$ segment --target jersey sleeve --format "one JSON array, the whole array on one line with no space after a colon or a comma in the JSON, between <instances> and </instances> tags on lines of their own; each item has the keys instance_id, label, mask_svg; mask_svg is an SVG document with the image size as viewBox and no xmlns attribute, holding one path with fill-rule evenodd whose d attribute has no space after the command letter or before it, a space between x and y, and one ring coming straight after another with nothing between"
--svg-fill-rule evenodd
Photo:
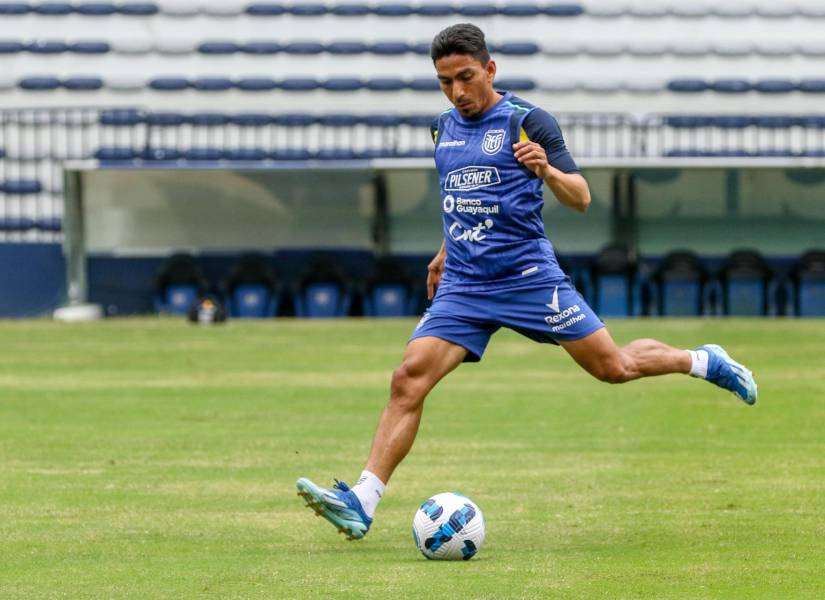
<instances>
[{"instance_id":1,"label":"jersey sleeve","mask_svg":"<svg viewBox=\"0 0 825 600\"><path fill-rule=\"evenodd\" d=\"M536 142L544 148L550 165L565 173L578 173L579 169L567 148L558 121L544 109L536 108L529 113L523 122L522 127L530 141Z\"/></svg>"}]
</instances>

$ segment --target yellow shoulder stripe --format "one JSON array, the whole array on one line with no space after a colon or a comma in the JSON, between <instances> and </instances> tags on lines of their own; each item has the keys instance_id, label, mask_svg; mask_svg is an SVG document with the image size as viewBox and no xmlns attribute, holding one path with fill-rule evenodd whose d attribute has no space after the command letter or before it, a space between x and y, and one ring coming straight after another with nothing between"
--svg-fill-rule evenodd
<instances>
[{"instance_id":1,"label":"yellow shoulder stripe","mask_svg":"<svg viewBox=\"0 0 825 600\"><path fill-rule=\"evenodd\" d=\"M524 128L521 128L520 131L519 142L530 141L528 136Z\"/></svg>"},{"instance_id":2,"label":"yellow shoulder stripe","mask_svg":"<svg viewBox=\"0 0 825 600\"><path fill-rule=\"evenodd\" d=\"M437 139L438 133L438 130L436 129L432 132L433 141L434 143Z\"/></svg>"}]
</instances>

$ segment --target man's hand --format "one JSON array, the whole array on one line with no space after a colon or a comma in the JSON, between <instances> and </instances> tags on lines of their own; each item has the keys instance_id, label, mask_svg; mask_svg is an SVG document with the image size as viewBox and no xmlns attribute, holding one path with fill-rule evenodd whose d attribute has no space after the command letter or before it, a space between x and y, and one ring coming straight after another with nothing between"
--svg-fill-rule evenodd
<instances>
[{"instance_id":1,"label":"man's hand","mask_svg":"<svg viewBox=\"0 0 825 600\"><path fill-rule=\"evenodd\" d=\"M514 155L517 161L523 164L531 170L534 174L543 179L547 178L549 165L544 148L538 143L531 141L523 141L513 145Z\"/></svg>"},{"instance_id":2,"label":"man's hand","mask_svg":"<svg viewBox=\"0 0 825 600\"><path fill-rule=\"evenodd\" d=\"M436 289L440 283L444 269L446 254L442 245L442 248L434 258L428 265L427 286L428 300L432 300Z\"/></svg>"}]
</instances>

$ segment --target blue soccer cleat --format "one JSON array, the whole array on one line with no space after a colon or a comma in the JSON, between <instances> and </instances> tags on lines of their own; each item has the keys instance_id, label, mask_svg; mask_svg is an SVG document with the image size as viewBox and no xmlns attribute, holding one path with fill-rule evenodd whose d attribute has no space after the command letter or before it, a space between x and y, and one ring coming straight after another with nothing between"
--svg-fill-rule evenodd
<instances>
[{"instance_id":1,"label":"blue soccer cleat","mask_svg":"<svg viewBox=\"0 0 825 600\"><path fill-rule=\"evenodd\" d=\"M322 516L336 527L339 533L345 534L348 540L360 539L365 536L374 520L366 515L358 498L345 483L335 480L334 489L321 488L306 478L299 478L296 483L298 493L306 502L306 506L314 510L317 516Z\"/></svg>"},{"instance_id":2,"label":"blue soccer cleat","mask_svg":"<svg viewBox=\"0 0 825 600\"><path fill-rule=\"evenodd\" d=\"M756 403L757 397L757 385L750 370L732 359L722 347L712 344L707 344L696 349L708 351L709 358L708 365L707 380L719 386L732 392L747 404L752 405Z\"/></svg>"}]
</instances>

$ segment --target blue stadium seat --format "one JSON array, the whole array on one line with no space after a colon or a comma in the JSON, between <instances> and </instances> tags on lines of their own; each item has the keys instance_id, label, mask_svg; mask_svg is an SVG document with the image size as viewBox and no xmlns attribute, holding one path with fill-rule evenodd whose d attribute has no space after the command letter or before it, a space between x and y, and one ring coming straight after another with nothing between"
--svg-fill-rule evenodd
<instances>
[{"instance_id":1,"label":"blue stadium seat","mask_svg":"<svg viewBox=\"0 0 825 600\"><path fill-rule=\"evenodd\" d=\"M451 4L443 3L427 3L425 4L419 4L416 12L418 15L432 17L438 17L449 16L455 13L456 9Z\"/></svg>"},{"instance_id":2,"label":"blue stadium seat","mask_svg":"<svg viewBox=\"0 0 825 600\"><path fill-rule=\"evenodd\" d=\"M407 86L410 89L416 91L429 91L431 92L440 91L440 85L438 80L433 75L428 77L417 77L408 81Z\"/></svg>"},{"instance_id":3,"label":"blue stadium seat","mask_svg":"<svg viewBox=\"0 0 825 600\"><path fill-rule=\"evenodd\" d=\"M160 147L148 147L139 152L139 158L145 161L174 161L180 159L182 156L180 151L176 148Z\"/></svg>"},{"instance_id":4,"label":"blue stadium seat","mask_svg":"<svg viewBox=\"0 0 825 600\"><path fill-rule=\"evenodd\" d=\"M118 5L118 12L121 14L131 16L150 16L158 13L159 9L157 5L151 2L126 2Z\"/></svg>"},{"instance_id":5,"label":"blue stadium seat","mask_svg":"<svg viewBox=\"0 0 825 600\"><path fill-rule=\"evenodd\" d=\"M37 40L26 45L26 51L36 54L59 54L67 51L67 46L63 41L47 40Z\"/></svg>"},{"instance_id":6,"label":"blue stadium seat","mask_svg":"<svg viewBox=\"0 0 825 600\"><path fill-rule=\"evenodd\" d=\"M427 114L408 114L401 117L404 124L416 127L430 127L435 119L435 115Z\"/></svg>"},{"instance_id":7,"label":"blue stadium seat","mask_svg":"<svg viewBox=\"0 0 825 600\"><path fill-rule=\"evenodd\" d=\"M553 17L572 17L582 15L585 11L582 5L576 4L549 4L544 7L544 14Z\"/></svg>"},{"instance_id":8,"label":"blue stadium seat","mask_svg":"<svg viewBox=\"0 0 825 600\"><path fill-rule=\"evenodd\" d=\"M36 77L23 77L18 83L19 87L26 90L38 91L53 90L57 89L60 85L59 79L55 77L45 76L40 76Z\"/></svg>"},{"instance_id":9,"label":"blue stadium seat","mask_svg":"<svg viewBox=\"0 0 825 600\"><path fill-rule=\"evenodd\" d=\"M312 78L288 78L281 81L279 85L280 88L287 91L307 91L319 89L321 86L321 82Z\"/></svg>"},{"instance_id":10,"label":"blue stadium seat","mask_svg":"<svg viewBox=\"0 0 825 600\"><path fill-rule=\"evenodd\" d=\"M240 46L239 47L240 51L248 54L265 55L277 54L283 50L283 46L279 43L270 41L256 41L252 42L248 42Z\"/></svg>"},{"instance_id":11,"label":"blue stadium seat","mask_svg":"<svg viewBox=\"0 0 825 600\"><path fill-rule=\"evenodd\" d=\"M754 124L754 119L748 116L732 115L718 115L716 116L711 116L707 118L708 125L724 129L741 129L746 128Z\"/></svg>"},{"instance_id":12,"label":"blue stadium seat","mask_svg":"<svg viewBox=\"0 0 825 600\"><path fill-rule=\"evenodd\" d=\"M234 83L235 87L241 90L248 91L267 91L275 89L279 85L276 81L270 78L262 77L247 77L238 79Z\"/></svg>"},{"instance_id":13,"label":"blue stadium seat","mask_svg":"<svg viewBox=\"0 0 825 600\"><path fill-rule=\"evenodd\" d=\"M267 151L261 148L232 148L226 150L224 153L224 159L232 161L259 161L266 160L269 156Z\"/></svg>"},{"instance_id":14,"label":"blue stadium seat","mask_svg":"<svg viewBox=\"0 0 825 600\"><path fill-rule=\"evenodd\" d=\"M796 287L796 293L797 315L805 317L825 317L825 250L812 250L805 253L794 270L794 280Z\"/></svg>"},{"instance_id":15,"label":"blue stadium seat","mask_svg":"<svg viewBox=\"0 0 825 600\"><path fill-rule=\"evenodd\" d=\"M353 17L362 16L369 14L371 10L370 6L368 4L358 3L343 3L333 5L330 9L331 13L337 16Z\"/></svg>"},{"instance_id":16,"label":"blue stadium seat","mask_svg":"<svg viewBox=\"0 0 825 600\"><path fill-rule=\"evenodd\" d=\"M43 2L32 7L32 11L37 14L49 16L62 16L70 14L73 12L72 4L67 2Z\"/></svg>"},{"instance_id":17,"label":"blue stadium seat","mask_svg":"<svg viewBox=\"0 0 825 600\"><path fill-rule=\"evenodd\" d=\"M349 55L360 54L368 51L369 46L365 43L358 41L340 41L328 43L325 47L326 52L338 55Z\"/></svg>"},{"instance_id":18,"label":"blue stadium seat","mask_svg":"<svg viewBox=\"0 0 825 600\"><path fill-rule=\"evenodd\" d=\"M409 149L395 153L398 158L433 158L434 150L431 146L430 148L421 148Z\"/></svg>"},{"instance_id":19,"label":"blue stadium seat","mask_svg":"<svg viewBox=\"0 0 825 600\"><path fill-rule=\"evenodd\" d=\"M306 55L320 54L320 53L324 52L324 44L317 42L292 42L282 46L282 51L289 54Z\"/></svg>"},{"instance_id":20,"label":"blue stadium seat","mask_svg":"<svg viewBox=\"0 0 825 600\"><path fill-rule=\"evenodd\" d=\"M316 158L320 160L355 160L363 158L361 154L349 148L322 148L316 153Z\"/></svg>"},{"instance_id":21,"label":"blue stadium seat","mask_svg":"<svg viewBox=\"0 0 825 600\"><path fill-rule=\"evenodd\" d=\"M272 151L269 155L270 158L277 161L300 161L312 159L312 155L307 149L294 148L283 148Z\"/></svg>"},{"instance_id":22,"label":"blue stadium seat","mask_svg":"<svg viewBox=\"0 0 825 600\"><path fill-rule=\"evenodd\" d=\"M360 89L364 87L364 83L356 77L334 77L325 81L320 85L326 90L332 92L349 92Z\"/></svg>"},{"instance_id":23,"label":"blue stadium seat","mask_svg":"<svg viewBox=\"0 0 825 600\"><path fill-rule=\"evenodd\" d=\"M226 125L230 122L230 116L224 113L212 112L201 112L192 114L185 116L185 122L194 126L203 127L214 127Z\"/></svg>"},{"instance_id":24,"label":"blue stadium seat","mask_svg":"<svg viewBox=\"0 0 825 600\"><path fill-rule=\"evenodd\" d=\"M635 259L625 244L612 244L600 250L590 265L590 275L592 280L594 293L594 308L600 315L608 317L625 317L641 313L641 292Z\"/></svg>"},{"instance_id":25,"label":"blue stadium seat","mask_svg":"<svg viewBox=\"0 0 825 600\"><path fill-rule=\"evenodd\" d=\"M754 153L748 150L737 148L728 148L715 151L706 150L702 152L704 156L721 157L735 157L740 158L745 157L745 158L754 156Z\"/></svg>"},{"instance_id":26,"label":"blue stadium seat","mask_svg":"<svg viewBox=\"0 0 825 600\"><path fill-rule=\"evenodd\" d=\"M787 93L792 92L796 90L796 85L792 80L778 79L764 79L756 82L753 87L755 91L762 93L774 94Z\"/></svg>"},{"instance_id":27,"label":"blue stadium seat","mask_svg":"<svg viewBox=\"0 0 825 600\"><path fill-rule=\"evenodd\" d=\"M223 91L231 89L234 85L233 81L229 78L225 77L204 77L195 79L191 82L191 86L195 89L201 91Z\"/></svg>"},{"instance_id":28,"label":"blue stadium seat","mask_svg":"<svg viewBox=\"0 0 825 600\"><path fill-rule=\"evenodd\" d=\"M385 284L374 284L364 298L364 308L365 316L376 317L401 317L412 313L409 308L411 296L409 291L406 286L400 283L387 283Z\"/></svg>"},{"instance_id":29,"label":"blue stadium seat","mask_svg":"<svg viewBox=\"0 0 825 600\"><path fill-rule=\"evenodd\" d=\"M762 157L784 158L797 156L797 153L792 150L785 148L775 148L771 149L760 149L755 152L755 155Z\"/></svg>"},{"instance_id":30,"label":"blue stadium seat","mask_svg":"<svg viewBox=\"0 0 825 600\"><path fill-rule=\"evenodd\" d=\"M235 42L224 40L213 40L200 43L197 47L197 51L202 54L217 55L232 54L240 51L241 47Z\"/></svg>"},{"instance_id":31,"label":"blue stadium seat","mask_svg":"<svg viewBox=\"0 0 825 600\"><path fill-rule=\"evenodd\" d=\"M701 79L676 79L668 82L667 87L670 91L681 93L696 93L708 90L708 83Z\"/></svg>"},{"instance_id":32,"label":"blue stadium seat","mask_svg":"<svg viewBox=\"0 0 825 600\"><path fill-rule=\"evenodd\" d=\"M492 52L505 55L514 55L521 56L538 54L540 51L538 44L531 42L511 42L493 45Z\"/></svg>"},{"instance_id":33,"label":"blue stadium seat","mask_svg":"<svg viewBox=\"0 0 825 600\"><path fill-rule=\"evenodd\" d=\"M117 11L117 7L114 3L96 2L82 2L74 5L75 12L82 15L93 16L105 16L115 14Z\"/></svg>"},{"instance_id":34,"label":"blue stadium seat","mask_svg":"<svg viewBox=\"0 0 825 600\"><path fill-rule=\"evenodd\" d=\"M412 6L405 4L376 4L371 11L378 16L389 17L403 17L411 15L415 12L414 8Z\"/></svg>"},{"instance_id":35,"label":"blue stadium seat","mask_svg":"<svg viewBox=\"0 0 825 600\"><path fill-rule=\"evenodd\" d=\"M348 312L350 303L350 295L336 283L329 283L319 282L307 285L302 295L296 303L297 312L299 317L318 318L344 317Z\"/></svg>"},{"instance_id":36,"label":"blue stadium seat","mask_svg":"<svg viewBox=\"0 0 825 600\"><path fill-rule=\"evenodd\" d=\"M291 127L296 127L309 126L317 123L318 117L312 114L306 113L282 113L284 114L273 115L273 123L284 126Z\"/></svg>"},{"instance_id":37,"label":"blue stadium seat","mask_svg":"<svg viewBox=\"0 0 825 600\"><path fill-rule=\"evenodd\" d=\"M743 93L751 91L752 87L751 83L749 81L742 79L723 79L714 81L710 85L710 90L721 93Z\"/></svg>"},{"instance_id":38,"label":"blue stadium seat","mask_svg":"<svg viewBox=\"0 0 825 600\"><path fill-rule=\"evenodd\" d=\"M532 79L526 78L504 78L496 80L496 86L501 89L509 91L528 91L536 88L536 83Z\"/></svg>"},{"instance_id":39,"label":"blue stadium seat","mask_svg":"<svg viewBox=\"0 0 825 600\"><path fill-rule=\"evenodd\" d=\"M0 231L7 232L19 232L28 231L35 228L35 222L33 219L24 217L9 217L0 219Z\"/></svg>"},{"instance_id":40,"label":"blue stadium seat","mask_svg":"<svg viewBox=\"0 0 825 600\"><path fill-rule=\"evenodd\" d=\"M27 3L10 2L0 4L0 16L11 15L21 15L29 13L32 9Z\"/></svg>"},{"instance_id":41,"label":"blue stadium seat","mask_svg":"<svg viewBox=\"0 0 825 600\"><path fill-rule=\"evenodd\" d=\"M211 147L193 147L182 152L182 157L187 160L196 161L216 161L221 160L224 156L224 152L222 149Z\"/></svg>"},{"instance_id":42,"label":"blue stadium seat","mask_svg":"<svg viewBox=\"0 0 825 600\"><path fill-rule=\"evenodd\" d=\"M376 127L396 127L401 125L406 121L400 115L392 114L369 114L361 117L361 122L367 126Z\"/></svg>"},{"instance_id":43,"label":"blue stadium seat","mask_svg":"<svg viewBox=\"0 0 825 600\"><path fill-rule=\"evenodd\" d=\"M356 115L347 113L329 113L318 117L317 123L323 126L330 127L352 127L360 123L360 117Z\"/></svg>"},{"instance_id":44,"label":"blue stadium seat","mask_svg":"<svg viewBox=\"0 0 825 600\"><path fill-rule=\"evenodd\" d=\"M139 158L139 153L132 148L124 147L100 147L94 153L94 158L103 161L125 161Z\"/></svg>"},{"instance_id":45,"label":"blue stadium seat","mask_svg":"<svg viewBox=\"0 0 825 600\"><path fill-rule=\"evenodd\" d=\"M430 56L431 50L431 42L418 42L410 44L410 49L412 53L423 56Z\"/></svg>"},{"instance_id":46,"label":"blue stadium seat","mask_svg":"<svg viewBox=\"0 0 825 600\"><path fill-rule=\"evenodd\" d=\"M665 125L673 128L697 128L710 126L713 122L711 117L702 115L669 115L664 117L663 122Z\"/></svg>"},{"instance_id":47,"label":"blue stadium seat","mask_svg":"<svg viewBox=\"0 0 825 600\"><path fill-rule=\"evenodd\" d=\"M265 3L252 3L246 6L245 13L254 16L276 16L283 15L286 11L286 5L279 3L267 2Z\"/></svg>"},{"instance_id":48,"label":"blue stadium seat","mask_svg":"<svg viewBox=\"0 0 825 600\"><path fill-rule=\"evenodd\" d=\"M810 128L825 128L825 116L815 115L810 115L808 116L804 116L794 117L795 124L801 127Z\"/></svg>"},{"instance_id":49,"label":"blue stadium seat","mask_svg":"<svg viewBox=\"0 0 825 600\"><path fill-rule=\"evenodd\" d=\"M61 232L63 227L62 219L55 217L46 217L35 220L34 224L34 228L41 231L54 232Z\"/></svg>"},{"instance_id":50,"label":"blue stadium seat","mask_svg":"<svg viewBox=\"0 0 825 600\"><path fill-rule=\"evenodd\" d=\"M759 316L767 314L769 301L767 293L771 277L767 264L758 252L751 250L739 250L732 253L727 259L720 273L724 304L724 314L740 316Z\"/></svg>"},{"instance_id":51,"label":"blue stadium seat","mask_svg":"<svg viewBox=\"0 0 825 600\"><path fill-rule=\"evenodd\" d=\"M61 84L66 90L81 91L89 91L98 90L102 88L104 84L103 80L98 77L69 77L62 80Z\"/></svg>"},{"instance_id":52,"label":"blue stadium seat","mask_svg":"<svg viewBox=\"0 0 825 600\"><path fill-rule=\"evenodd\" d=\"M477 17L492 16L496 15L498 12L498 8L493 4L483 4L470 3L466 4L459 4L456 9L457 13L463 16Z\"/></svg>"},{"instance_id":53,"label":"blue stadium seat","mask_svg":"<svg viewBox=\"0 0 825 600\"><path fill-rule=\"evenodd\" d=\"M369 52L379 55L399 55L407 53L411 50L409 45L405 42L377 42L369 45Z\"/></svg>"},{"instance_id":54,"label":"blue stadium seat","mask_svg":"<svg viewBox=\"0 0 825 600\"><path fill-rule=\"evenodd\" d=\"M25 195L42 193L43 189L42 185L39 180L31 179L12 179L10 180L0 181L0 191L7 194Z\"/></svg>"},{"instance_id":55,"label":"blue stadium seat","mask_svg":"<svg viewBox=\"0 0 825 600\"><path fill-rule=\"evenodd\" d=\"M150 80L148 86L151 89L159 91L178 91L187 89L190 85L190 83L186 78L180 77L158 77Z\"/></svg>"},{"instance_id":56,"label":"blue stadium seat","mask_svg":"<svg viewBox=\"0 0 825 600\"><path fill-rule=\"evenodd\" d=\"M403 89L406 87L406 83L401 78L387 77L371 78L365 82L365 87L370 90L375 91L398 91Z\"/></svg>"},{"instance_id":57,"label":"blue stadium seat","mask_svg":"<svg viewBox=\"0 0 825 600\"><path fill-rule=\"evenodd\" d=\"M5 149L1 147L0 148L0 159L4 158L6 156Z\"/></svg>"},{"instance_id":58,"label":"blue stadium seat","mask_svg":"<svg viewBox=\"0 0 825 600\"><path fill-rule=\"evenodd\" d=\"M155 303L158 312L180 315L185 315L198 298L199 293L196 286L189 284L170 284L164 288L163 294L160 297L160 301Z\"/></svg>"},{"instance_id":59,"label":"blue stadium seat","mask_svg":"<svg viewBox=\"0 0 825 600\"><path fill-rule=\"evenodd\" d=\"M166 127L179 126L186 122L186 116L180 113L168 112L153 112L146 114L145 118L147 125L152 126Z\"/></svg>"},{"instance_id":60,"label":"blue stadium seat","mask_svg":"<svg viewBox=\"0 0 825 600\"><path fill-rule=\"evenodd\" d=\"M277 313L278 305L278 297L264 284L251 284L239 284L232 289L227 302L231 316L238 318L263 318L273 316Z\"/></svg>"},{"instance_id":61,"label":"blue stadium seat","mask_svg":"<svg viewBox=\"0 0 825 600\"><path fill-rule=\"evenodd\" d=\"M269 125L274 122L272 115L261 113L238 113L230 117L230 121L232 124L244 127L261 127Z\"/></svg>"},{"instance_id":62,"label":"blue stadium seat","mask_svg":"<svg viewBox=\"0 0 825 600\"><path fill-rule=\"evenodd\" d=\"M754 125L761 128L772 129L785 129L794 126L796 118L791 116L773 115L766 115L764 116L755 116L752 120Z\"/></svg>"},{"instance_id":63,"label":"blue stadium seat","mask_svg":"<svg viewBox=\"0 0 825 600\"><path fill-rule=\"evenodd\" d=\"M697 257L690 252L676 251L666 256L662 265L655 276L658 286L657 292L659 303L659 313L665 316L694 316L702 314L703 306L703 288L706 277L705 271Z\"/></svg>"},{"instance_id":64,"label":"blue stadium seat","mask_svg":"<svg viewBox=\"0 0 825 600\"><path fill-rule=\"evenodd\" d=\"M820 94L825 93L825 79L803 79L798 84L798 91L806 93L815 93Z\"/></svg>"},{"instance_id":65,"label":"blue stadium seat","mask_svg":"<svg viewBox=\"0 0 825 600\"><path fill-rule=\"evenodd\" d=\"M26 45L21 42L12 40L0 40L0 54L10 54L22 52L26 49Z\"/></svg>"},{"instance_id":66,"label":"blue stadium seat","mask_svg":"<svg viewBox=\"0 0 825 600\"><path fill-rule=\"evenodd\" d=\"M325 14L329 11L325 4L317 3L302 3L300 4L296 3L288 5L287 10L290 14L297 16L320 16Z\"/></svg>"},{"instance_id":67,"label":"blue stadium seat","mask_svg":"<svg viewBox=\"0 0 825 600\"><path fill-rule=\"evenodd\" d=\"M541 7L535 4L529 3L514 3L512 4L506 4L501 7L499 11L499 14L510 17L534 17L544 13Z\"/></svg>"},{"instance_id":68,"label":"blue stadium seat","mask_svg":"<svg viewBox=\"0 0 825 600\"><path fill-rule=\"evenodd\" d=\"M70 52L81 54L104 54L111 51L111 45L105 41L87 40L89 41L79 41L68 44L67 49Z\"/></svg>"}]
</instances>

